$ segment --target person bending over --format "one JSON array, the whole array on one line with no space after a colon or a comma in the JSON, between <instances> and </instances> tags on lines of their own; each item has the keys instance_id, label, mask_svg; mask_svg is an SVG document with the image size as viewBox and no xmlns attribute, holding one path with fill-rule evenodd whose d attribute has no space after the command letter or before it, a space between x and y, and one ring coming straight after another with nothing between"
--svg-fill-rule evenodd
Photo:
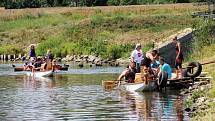
<instances>
[{"instance_id":1,"label":"person bending over","mask_svg":"<svg viewBox=\"0 0 215 121\"><path fill-rule=\"evenodd\" d=\"M137 73L135 66L136 65L132 62L130 62L129 66L125 69L127 70L124 70L118 78L118 79L116 80L121 81L122 78L125 77L125 80L129 83L134 83L135 77L136 71Z\"/></svg>"}]
</instances>

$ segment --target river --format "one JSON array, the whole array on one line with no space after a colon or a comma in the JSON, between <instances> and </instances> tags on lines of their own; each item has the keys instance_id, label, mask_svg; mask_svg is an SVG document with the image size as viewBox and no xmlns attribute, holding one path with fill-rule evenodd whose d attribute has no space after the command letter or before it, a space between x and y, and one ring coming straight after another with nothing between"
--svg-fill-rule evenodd
<instances>
[{"instance_id":1,"label":"river","mask_svg":"<svg viewBox=\"0 0 215 121\"><path fill-rule=\"evenodd\" d=\"M10 64L0 64L0 120L17 121L27 120L44 121L64 120L85 121L105 121L128 120L134 121L151 120L180 120L178 121L189 120L188 114L184 110L184 97L179 95L179 91L168 90L161 93L159 92L130 93L117 89L109 91L103 89L102 84L102 80L112 80L117 78L117 77L124 67L95 67L78 69L80 68L70 68L68 72L59 72L54 75L54 77L48 78L37 78L27 77L24 72L13 72L13 69Z\"/></svg>"}]
</instances>

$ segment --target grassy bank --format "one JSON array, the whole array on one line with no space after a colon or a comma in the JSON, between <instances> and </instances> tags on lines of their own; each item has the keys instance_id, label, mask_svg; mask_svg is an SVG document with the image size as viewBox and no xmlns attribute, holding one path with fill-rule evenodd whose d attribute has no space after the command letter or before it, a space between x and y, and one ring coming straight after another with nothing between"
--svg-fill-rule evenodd
<instances>
[{"instance_id":1,"label":"grassy bank","mask_svg":"<svg viewBox=\"0 0 215 121\"><path fill-rule=\"evenodd\" d=\"M189 61L194 61L198 60L201 63L207 62L215 60L215 28L215 21L210 21L208 22L202 22L195 25L197 26L195 26L197 30L194 34L193 51L190 55ZM210 99L211 100L215 99L215 63L211 63L213 64L203 65L203 71L209 73L206 75L214 77L213 78L213 80L209 81L212 83L212 87L209 91L205 92L199 91L195 92L195 94L192 94L193 98L205 97ZM206 121L211 121L215 120L215 115L214 117L215 111L215 103L214 101L210 101L208 105L209 105L209 109L207 111L205 110L198 112L196 113L198 114L193 115L192 120L196 121L197 120L203 121L208 120Z\"/></svg>"},{"instance_id":2,"label":"grassy bank","mask_svg":"<svg viewBox=\"0 0 215 121\"><path fill-rule=\"evenodd\" d=\"M128 56L133 48L135 43L142 43L146 48L150 48L152 41L160 41L182 29L192 26L194 19L190 16L192 12L205 10L205 8L196 7L191 4L168 4L166 5L151 5L135 6L113 7L73 8L50 8L32 9L10 10L0 10L0 44L2 45L0 48L0 54L7 54L26 53L28 46L33 43L38 44L37 49L38 55L44 55L47 49L51 49L56 56L62 56L76 54L97 54L105 58L113 58L128 57Z\"/></svg>"}]
</instances>

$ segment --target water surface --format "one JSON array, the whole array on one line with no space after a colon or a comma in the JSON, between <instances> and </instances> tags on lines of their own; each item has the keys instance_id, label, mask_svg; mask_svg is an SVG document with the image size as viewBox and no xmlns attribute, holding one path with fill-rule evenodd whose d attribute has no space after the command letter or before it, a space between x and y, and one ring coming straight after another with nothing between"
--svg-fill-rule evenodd
<instances>
[{"instance_id":1,"label":"water surface","mask_svg":"<svg viewBox=\"0 0 215 121\"><path fill-rule=\"evenodd\" d=\"M117 89L109 91L103 89L101 84L102 80L111 80L116 79L123 67L99 67L79 69L79 68L74 69L70 68L69 72L62 72L56 73L54 77L48 78L34 78L25 76L25 72L14 73L9 64L0 64L0 120L16 121L29 120L45 121L60 120L73 120L78 121L87 120L91 121L102 120L106 121L125 120L130 120L134 121L141 120L189 120L188 114L184 110L183 102L184 98L179 95L177 91L168 90L162 93L156 92L132 93L121 91Z\"/></svg>"}]
</instances>

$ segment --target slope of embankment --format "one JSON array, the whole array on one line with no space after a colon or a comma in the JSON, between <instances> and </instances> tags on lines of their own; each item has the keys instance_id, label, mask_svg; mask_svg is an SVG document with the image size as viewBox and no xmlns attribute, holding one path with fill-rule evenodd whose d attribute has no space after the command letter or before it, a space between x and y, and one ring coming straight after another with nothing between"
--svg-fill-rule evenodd
<instances>
[{"instance_id":1,"label":"slope of embankment","mask_svg":"<svg viewBox=\"0 0 215 121\"><path fill-rule=\"evenodd\" d=\"M36 50L38 55L44 55L47 49L51 49L56 56L76 55L83 54L97 54L104 58L112 58L128 57L128 56L133 48L133 44L140 43L144 45L144 50L149 49L152 45L152 41L158 42L162 42L163 39L185 28L192 27L192 23L197 20L191 17L192 12L197 11L204 11L206 7L193 6L192 4L167 4L165 5L148 5L132 6L110 7L87 7L71 8L67 7L63 8L47 8L31 9L9 10L0 9L0 54L11 54L26 53L27 47L31 44L37 44Z\"/></svg>"}]
</instances>

